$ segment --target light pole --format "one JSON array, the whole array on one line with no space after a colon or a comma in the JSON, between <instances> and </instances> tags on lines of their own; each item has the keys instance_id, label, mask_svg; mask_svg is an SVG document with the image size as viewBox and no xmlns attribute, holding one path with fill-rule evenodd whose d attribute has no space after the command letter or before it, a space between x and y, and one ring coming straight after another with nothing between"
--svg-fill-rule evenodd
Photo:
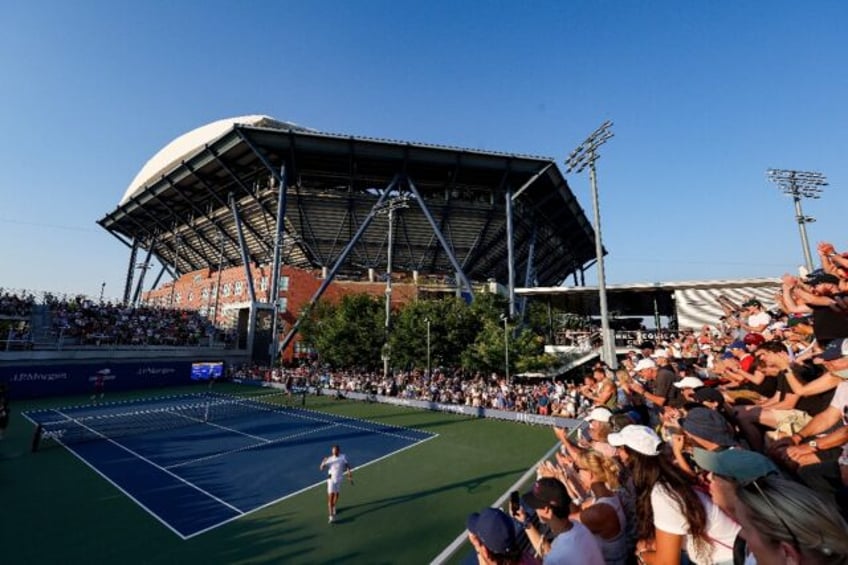
<instances>
[{"instance_id":1,"label":"light pole","mask_svg":"<svg viewBox=\"0 0 848 565\"><path fill-rule=\"evenodd\" d=\"M501 317L504 323L504 337L505 359L505 376L508 383L510 382L509 353L509 345L508 336L509 338L508 330L509 316L503 314Z\"/></svg>"},{"instance_id":2,"label":"light pole","mask_svg":"<svg viewBox=\"0 0 848 565\"><path fill-rule=\"evenodd\" d=\"M393 238L393 232L394 214L395 210L409 207L409 195L401 194L384 202L381 207L376 210L378 214L386 213L388 217L387 269L386 271L385 308L385 340L382 357L384 364L384 378L388 378L388 370L391 353L390 352L389 338L391 319L392 274Z\"/></svg>"},{"instance_id":3,"label":"light pole","mask_svg":"<svg viewBox=\"0 0 848 565\"><path fill-rule=\"evenodd\" d=\"M798 225L806 267L809 272L813 270L812 257L806 231L806 224L814 222L814 218L803 214L801 206L801 198L819 199L822 192L822 187L829 185L823 173L805 171L774 169L768 169L766 174L769 180L775 183L782 192L793 197L795 212L795 218Z\"/></svg>"},{"instance_id":4,"label":"light pole","mask_svg":"<svg viewBox=\"0 0 848 565\"><path fill-rule=\"evenodd\" d=\"M429 318L425 318L426 326L427 357L426 358L427 378L429 379L431 376L431 322Z\"/></svg>"},{"instance_id":5,"label":"light pole","mask_svg":"<svg viewBox=\"0 0 848 565\"><path fill-rule=\"evenodd\" d=\"M617 359L615 353L614 338L610 330L607 300L603 250L600 215L595 163L599 157L597 149L614 135L610 128L614 125L608 120L597 129L579 146L566 158L567 173L575 172L579 174L588 166L589 168L594 217L596 259L598 271L598 278L600 311L603 339L602 358L612 370L617 368Z\"/></svg>"}]
</instances>

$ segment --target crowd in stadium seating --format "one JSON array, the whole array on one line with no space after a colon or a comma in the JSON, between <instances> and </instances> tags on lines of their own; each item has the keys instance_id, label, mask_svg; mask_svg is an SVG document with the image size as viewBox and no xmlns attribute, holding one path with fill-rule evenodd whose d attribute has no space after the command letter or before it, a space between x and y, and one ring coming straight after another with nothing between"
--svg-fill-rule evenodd
<instances>
[{"instance_id":1,"label":"crowd in stadium seating","mask_svg":"<svg viewBox=\"0 0 848 565\"><path fill-rule=\"evenodd\" d=\"M25 294L21 295L0 289L0 316L15 317L26 317L30 316L33 307L35 303L35 297L31 294Z\"/></svg>"},{"instance_id":2,"label":"crowd in stadium seating","mask_svg":"<svg viewBox=\"0 0 848 565\"><path fill-rule=\"evenodd\" d=\"M196 311L149 307L135 307L109 303L96 303L83 297L61 300L48 296L45 301L49 305L55 332L67 338L78 338L82 344L91 345L113 344L118 345L149 345L194 346L208 340L215 330L210 321Z\"/></svg>"},{"instance_id":3,"label":"crowd in stadium seating","mask_svg":"<svg viewBox=\"0 0 848 565\"><path fill-rule=\"evenodd\" d=\"M536 469L537 480L513 510L487 509L470 515L466 526L479 563L546 563L590 565L640 563L665 565L690 562L700 564L848 564L848 335L848 253L838 254L830 244L818 245L821 268L803 277L784 276L775 311L767 311L756 298L739 305L723 300L726 315L716 326L685 334L677 343L647 343L626 357L617 372L595 367L583 390L597 401L576 433L554 428L559 447L554 458Z\"/></svg>"}]
</instances>

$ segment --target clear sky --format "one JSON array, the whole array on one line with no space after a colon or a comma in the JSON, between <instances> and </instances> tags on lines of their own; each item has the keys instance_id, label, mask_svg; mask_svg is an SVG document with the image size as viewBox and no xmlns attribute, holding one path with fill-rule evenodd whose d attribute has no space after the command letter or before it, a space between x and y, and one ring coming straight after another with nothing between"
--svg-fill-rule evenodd
<instances>
[{"instance_id":1,"label":"clear sky","mask_svg":"<svg viewBox=\"0 0 848 565\"><path fill-rule=\"evenodd\" d=\"M598 170L607 277L610 283L772 276L796 269L803 259L791 201L765 179L768 167L825 172L831 184L820 200L804 201L804 212L818 220L808 226L811 242L828 240L847 250L848 108L848 3L841 1L648 1L560 0L551 2L350 0L333 2L109 1L52 2L13 0L3 3L0 52L0 287L98 294L104 281L108 297L122 295L128 250L94 222L113 209L138 171L154 153L178 135L217 119L259 113L325 131L547 156L559 162L605 119L614 120L615 137L603 148ZM588 174L567 177L589 218L592 214Z\"/></svg>"}]
</instances>

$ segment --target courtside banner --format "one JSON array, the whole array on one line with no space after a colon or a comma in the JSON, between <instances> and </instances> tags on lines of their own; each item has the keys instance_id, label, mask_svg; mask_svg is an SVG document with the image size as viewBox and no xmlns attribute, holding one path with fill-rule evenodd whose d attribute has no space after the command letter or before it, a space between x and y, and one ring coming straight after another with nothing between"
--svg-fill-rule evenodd
<instances>
[{"instance_id":1,"label":"courtside banner","mask_svg":"<svg viewBox=\"0 0 848 565\"><path fill-rule=\"evenodd\" d=\"M556 426L569 429L582 425L584 421L580 420L518 412L507 411L451 404L443 404L427 401L384 396L345 391L341 393L347 398L416 408L436 411L447 412L474 417L490 418L548 426ZM337 393L336 389L323 389L321 394L330 395Z\"/></svg>"},{"instance_id":2,"label":"courtside banner","mask_svg":"<svg viewBox=\"0 0 848 565\"><path fill-rule=\"evenodd\" d=\"M7 384L10 399L18 399L77 394L93 394L96 387L106 394L112 391L121 391L145 388L191 384L192 363L188 361L171 361L169 362L105 362L99 363L4 366L0 367L0 382Z\"/></svg>"}]
</instances>

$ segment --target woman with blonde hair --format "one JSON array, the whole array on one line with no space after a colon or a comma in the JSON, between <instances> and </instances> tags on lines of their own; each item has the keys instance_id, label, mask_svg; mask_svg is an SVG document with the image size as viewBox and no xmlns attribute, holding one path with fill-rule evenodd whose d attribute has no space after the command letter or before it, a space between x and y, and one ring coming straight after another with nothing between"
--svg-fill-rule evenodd
<instances>
[{"instance_id":1,"label":"woman with blonde hair","mask_svg":"<svg viewBox=\"0 0 848 565\"><path fill-rule=\"evenodd\" d=\"M592 533L600 546L606 565L626 565L635 547L635 535L628 536L628 521L623 503L617 492L620 488L619 480L620 468L614 460L594 451L588 451L581 454L575 461L576 472L567 473L566 486L578 496L571 499L577 506L577 513L573 517L583 523Z\"/></svg>"},{"instance_id":2,"label":"woman with blonde hair","mask_svg":"<svg viewBox=\"0 0 848 565\"><path fill-rule=\"evenodd\" d=\"M757 480L737 489L736 517L742 528L741 534L747 541L748 548L755 556L759 565L777 564L800 565L848 565L848 527L833 503L820 497L816 492L796 482L771 475Z\"/></svg>"}]
</instances>

